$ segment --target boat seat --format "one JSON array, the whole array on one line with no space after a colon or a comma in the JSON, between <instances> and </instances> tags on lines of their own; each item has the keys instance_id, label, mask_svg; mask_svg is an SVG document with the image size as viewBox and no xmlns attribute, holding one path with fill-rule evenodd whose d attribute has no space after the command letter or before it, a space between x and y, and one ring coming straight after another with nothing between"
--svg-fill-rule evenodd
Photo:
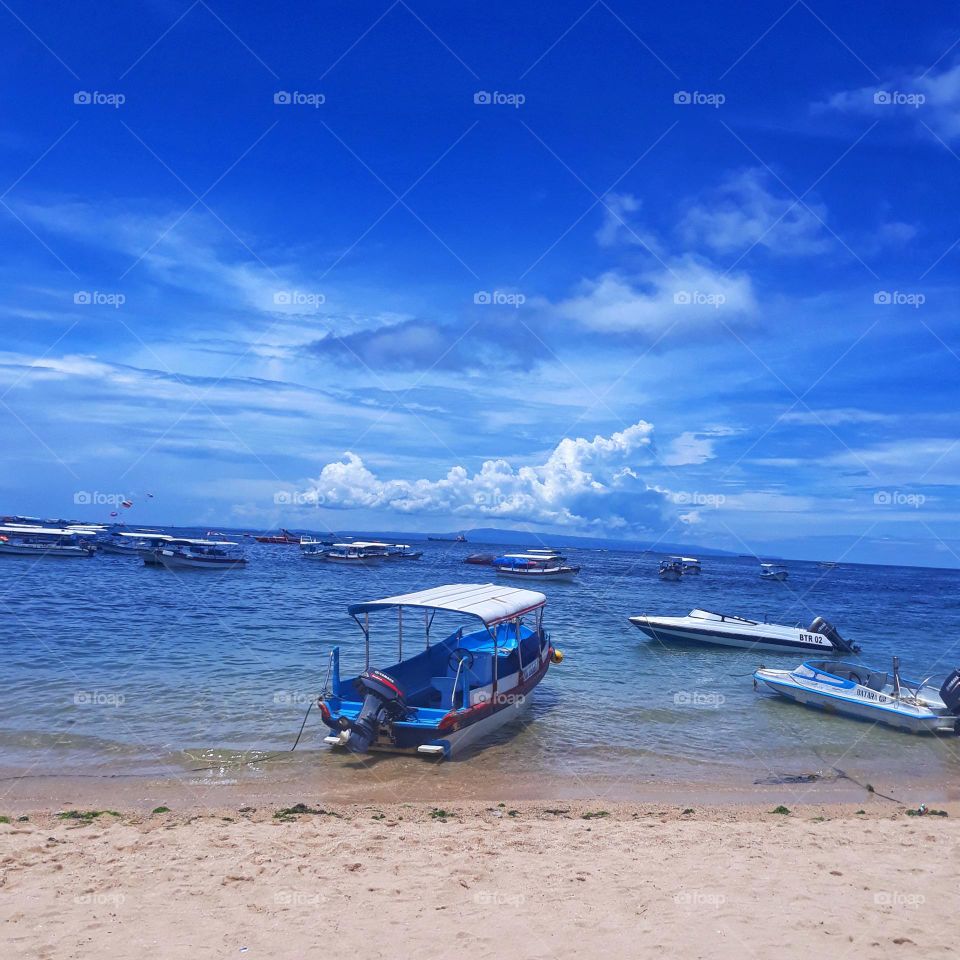
<instances>
[{"instance_id":1,"label":"boat seat","mask_svg":"<svg viewBox=\"0 0 960 960\"><path fill-rule=\"evenodd\" d=\"M431 686L440 693L440 708L447 709L451 708L454 690L455 678L446 676L431 678Z\"/></svg>"},{"instance_id":2,"label":"boat seat","mask_svg":"<svg viewBox=\"0 0 960 960\"><path fill-rule=\"evenodd\" d=\"M864 685L869 689L878 692L882 692L884 688L888 683L888 673L871 672Z\"/></svg>"}]
</instances>

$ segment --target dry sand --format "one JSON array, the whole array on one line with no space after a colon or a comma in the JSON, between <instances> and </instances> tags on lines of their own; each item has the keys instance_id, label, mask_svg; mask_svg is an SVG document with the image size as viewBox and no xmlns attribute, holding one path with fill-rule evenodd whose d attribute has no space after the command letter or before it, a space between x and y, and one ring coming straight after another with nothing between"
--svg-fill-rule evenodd
<instances>
[{"instance_id":1,"label":"dry sand","mask_svg":"<svg viewBox=\"0 0 960 960\"><path fill-rule=\"evenodd\" d=\"M779 815L766 806L731 806L687 812L665 805L592 803L451 803L442 812L427 804L315 806L314 811L278 819L276 806L187 813L104 813L89 822L31 811L27 820L0 825L0 957L45 958L298 958L321 956L370 958L451 957L582 958L808 958L829 951L830 958L946 957L955 953L960 876L958 807L947 805L954 817L909 817L901 806L873 798L859 805L803 806Z\"/></svg>"}]
</instances>

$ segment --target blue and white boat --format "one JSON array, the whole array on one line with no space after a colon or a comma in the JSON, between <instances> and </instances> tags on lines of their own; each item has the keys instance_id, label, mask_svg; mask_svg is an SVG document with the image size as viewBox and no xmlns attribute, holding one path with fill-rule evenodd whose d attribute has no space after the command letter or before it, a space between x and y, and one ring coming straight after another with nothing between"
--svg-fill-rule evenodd
<instances>
[{"instance_id":1,"label":"blue and white boat","mask_svg":"<svg viewBox=\"0 0 960 960\"><path fill-rule=\"evenodd\" d=\"M796 702L844 715L873 721L915 732L960 732L960 670L953 671L939 687L930 684L930 679L916 681L899 676L899 658L894 657L892 672L877 670L856 662L808 661L790 671L761 668L754 673L754 683Z\"/></svg>"},{"instance_id":2,"label":"blue and white boat","mask_svg":"<svg viewBox=\"0 0 960 960\"><path fill-rule=\"evenodd\" d=\"M332 732L324 742L362 755L372 750L449 758L521 715L550 665L561 661L542 625L546 597L538 592L489 584L454 584L350 606L348 611L362 629L365 640L365 670L359 676L341 680L339 646L331 651L330 688L318 699L323 720ZM397 616L398 662L376 669L370 663L370 614L390 610ZM433 644L430 633L437 614L455 613L468 622ZM404 659L402 646L416 627L422 630L426 648Z\"/></svg>"},{"instance_id":3,"label":"blue and white boat","mask_svg":"<svg viewBox=\"0 0 960 960\"><path fill-rule=\"evenodd\" d=\"M113 530L99 535L95 542L98 550L104 553L126 556L142 557L144 551L153 551L162 543L175 539L170 535L152 531L137 531Z\"/></svg>"},{"instance_id":4,"label":"blue and white boat","mask_svg":"<svg viewBox=\"0 0 960 960\"><path fill-rule=\"evenodd\" d=\"M494 558L493 564L498 574L531 580L555 580L566 581L572 580L580 573L580 566L568 563L565 557L555 550L530 550L524 553L508 554Z\"/></svg>"},{"instance_id":5,"label":"blue and white boat","mask_svg":"<svg viewBox=\"0 0 960 960\"><path fill-rule=\"evenodd\" d=\"M659 579L667 581L679 581L683 574L682 558L678 557L673 557L659 561Z\"/></svg>"},{"instance_id":6,"label":"blue and white boat","mask_svg":"<svg viewBox=\"0 0 960 960\"><path fill-rule=\"evenodd\" d=\"M760 566L760 578L765 580L776 581L785 581L788 577L789 573L787 568L783 564L768 562L762 562Z\"/></svg>"}]
</instances>

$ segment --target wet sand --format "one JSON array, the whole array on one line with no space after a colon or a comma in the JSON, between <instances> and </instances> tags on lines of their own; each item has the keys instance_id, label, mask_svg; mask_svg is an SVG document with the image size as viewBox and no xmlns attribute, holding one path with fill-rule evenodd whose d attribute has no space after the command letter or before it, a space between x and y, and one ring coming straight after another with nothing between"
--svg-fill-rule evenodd
<instances>
[{"instance_id":1,"label":"wet sand","mask_svg":"<svg viewBox=\"0 0 960 960\"><path fill-rule=\"evenodd\" d=\"M873 796L862 804L794 806L779 814L768 804L683 807L605 802L402 804L335 804L306 800L308 810L283 813L277 804L211 807L202 812L117 809L85 820L88 810L19 813L8 807L11 823L0 824L0 955L49 960L101 955L118 958L302 957L323 952L374 958L447 955L465 950L475 957L681 956L687 958L808 957L816 951L871 958L952 956L960 874L955 852L960 829L954 817L907 816L903 807Z\"/></svg>"}]
</instances>

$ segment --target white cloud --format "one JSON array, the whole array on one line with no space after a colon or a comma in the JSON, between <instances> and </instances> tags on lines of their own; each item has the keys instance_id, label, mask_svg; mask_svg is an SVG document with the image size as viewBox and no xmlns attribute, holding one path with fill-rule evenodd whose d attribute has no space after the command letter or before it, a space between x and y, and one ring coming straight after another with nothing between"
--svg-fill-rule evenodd
<instances>
[{"instance_id":1,"label":"white cloud","mask_svg":"<svg viewBox=\"0 0 960 960\"><path fill-rule=\"evenodd\" d=\"M717 438L733 435L735 430L725 427L717 427L698 432L687 431L674 438L666 448L661 460L664 465L672 467L691 465L700 465L715 457L714 446Z\"/></svg>"},{"instance_id":2,"label":"white cloud","mask_svg":"<svg viewBox=\"0 0 960 960\"><path fill-rule=\"evenodd\" d=\"M845 424L866 423L879 423L888 422L897 419L891 415L854 408L832 408L828 409L792 411L781 416L780 422L802 425L821 426L836 426Z\"/></svg>"},{"instance_id":3,"label":"white cloud","mask_svg":"<svg viewBox=\"0 0 960 960\"><path fill-rule=\"evenodd\" d=\"M838 113L864 115L876 119L896 119L913 123L922 131L924 123L942 138L950 140L960 137L960 62L939 72L933 70L906 72L893 76L886 82L835 93L825 101L814 106L815 112L833 111Z\"/></svg>"},{"instance_id":4,"label":"white cloud","mask_svg":"<svg viewBox=\"0 0 960 960\"><path fill-rule=\"evenodd\" d=\"M770 177L758 169L749 169L728 177L707 199L689 203L679 225L680 236L689 244L704 244L718 253L727 254L739 251L754 245L765 247L776 255L807 255L821 253L829 248L831 241L823 226L827 216L826 207L806 199L801 203L784 190L775 191L768 185Z\"/></svg>"},{"instance_id":5,"label":"white cloud","mask_svg":"<svg viewBox=\"0 0 960 960\"><path fill-rule=\"evenodd\" d=\"M464 466L452 466L442 479L386 480L377 476L357 454L348 451L340 461L328 463L300 498L326 508L386 510L402 514L426 514L520 521L593 529L624 530L660 521L667 498L643 483L632 467L652 461L652 425L642 420L607 437L562 439L542 464L516 468L504 459L488 460L472 475Z\"/></svg>"},{"instance_id":6,"label":"white cloud","mask_svg":"<svg viewBox=\"0 0 960 960\"><path fill-rule=\"evenodd\" d=\"M623 244L640 246L656 254L660 248L660 244L653 235L639 227L635 222L631 222L630 214L638 212L642 204L634 195L627 193L623 194L609 193L603 199L604 220L602 224L595 234L596 241L600 247L613 247Z\"/></svg>"},{"instance_id":7,"label":"white cloud","mask_svg":"<svg viewBox=\"0 0 960 960\"><path fill-rule=\"evenodd\" d=\"M722 324L754 314L757 306L750 278L744 274L725 274L690 256L675 260L667 266L649 270L634 278L612 270L593 280L584 280L579 293L554 305L554 310L561 318L573 321L585 328L607 333L624 333L639 332L655 339L672 332L722 329Z\"/></svg>"}]
</instances>

